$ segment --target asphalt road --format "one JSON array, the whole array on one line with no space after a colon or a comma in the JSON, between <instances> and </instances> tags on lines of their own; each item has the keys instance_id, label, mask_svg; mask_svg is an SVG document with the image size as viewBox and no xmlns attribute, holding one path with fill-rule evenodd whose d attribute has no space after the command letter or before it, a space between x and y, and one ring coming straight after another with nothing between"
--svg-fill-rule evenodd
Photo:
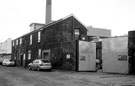
<instances>
[{"instance_id":1,"label":"asphalt road","mask_svg":"<svg viewBox=\"0 0 135 86\"><path fill-rule=\"evenodd\" d=\"M51 72L45 71L39 71L41 72L35 71L31 71L27 69L20 67L6 67L0 66L0 86L135 86L135 75L129 75L111 74L100 73L86 72L76 72L58 71L56 70Z\"/></svg>"}]
</instances>

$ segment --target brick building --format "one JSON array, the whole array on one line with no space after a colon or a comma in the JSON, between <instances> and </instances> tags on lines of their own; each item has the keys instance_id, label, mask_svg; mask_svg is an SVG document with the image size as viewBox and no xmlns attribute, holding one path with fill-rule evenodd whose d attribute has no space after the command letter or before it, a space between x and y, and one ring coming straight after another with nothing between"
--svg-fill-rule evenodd
<instances>
[{"instance_id":1,"label":"brick building","mask_svg":"<svg viewBox=\"0 0 135 86\"><path fill-rule=\"evenodd\" d=\"M52 64L53 68L68 70L77 70L77 57L76 53L77 45L77 40L87 40L87 29L75 16L71 15L67 17L43 26L44 27L42 27L31 32L13 40L12 43L12 59L15 60L16 60L16 64L19 66L23 66L26 67L28 63L36 59L40 58L49 60ZM69 57L70 55L70 58L67 58L67 56Z\"/></svg>"}]
</instances>

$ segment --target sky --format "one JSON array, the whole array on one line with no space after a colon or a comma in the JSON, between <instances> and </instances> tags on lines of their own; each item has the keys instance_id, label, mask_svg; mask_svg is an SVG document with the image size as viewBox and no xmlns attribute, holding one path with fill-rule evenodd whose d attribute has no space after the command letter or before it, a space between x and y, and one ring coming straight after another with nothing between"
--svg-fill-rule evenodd
<instances>
[{"instance_id":1,"label":"sky","mask_svg":"<svg viewBox=\"0 0 135 86\"><path fill-rule=\"evenodd\" d=\"M112 36L117 36L124 35L128 33L128 31L135 30L135 0L52 0L52 20L57 20L67 16L71 14L73 14L86 26L90 26L98 28L110 29L112 32ZM15 39L31 31L29 25L32 23L45 23L45 14L46 0L0 0L0 42L2 42L9 38Z\"/></svg>"}]
</instances>

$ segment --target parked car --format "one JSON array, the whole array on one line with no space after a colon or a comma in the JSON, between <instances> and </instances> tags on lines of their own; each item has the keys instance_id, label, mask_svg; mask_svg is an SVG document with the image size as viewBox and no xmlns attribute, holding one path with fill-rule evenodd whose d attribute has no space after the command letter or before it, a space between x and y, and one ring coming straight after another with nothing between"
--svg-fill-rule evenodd
<instances>
[{"instance_id":1,"label":"parked car","mask_svg":"<svg viewBox=\"0 0 135 86\"><path fill-rule=\"evenodd\" d=\"M0 58L0 65L1 65L4 59L5 58Z\"/></svg>"},{"instance_id":2,"label":"parked car","mask_svg":"<svg viewBox=\"0 0 135 86\"><path fill-rule=\"evenodd\" d=\"M2 65L5 66L15 66L15 62L13 60L9 59L5 59L2 61Z\"/></svg>"},{"instance_id":3,"label":"parked car","mask_svg":"<svg viewBox=\"0 0 135 86\"><path fill-rule=\"evenodd\" d=\"M30 70L35 70L40 71L42 69L46 70L50 70L51 72L52 67L51 63L47 60L41 59L37 59L35 60L31 63L28 64L29 71Z\"/></svg>"}]
</instances>

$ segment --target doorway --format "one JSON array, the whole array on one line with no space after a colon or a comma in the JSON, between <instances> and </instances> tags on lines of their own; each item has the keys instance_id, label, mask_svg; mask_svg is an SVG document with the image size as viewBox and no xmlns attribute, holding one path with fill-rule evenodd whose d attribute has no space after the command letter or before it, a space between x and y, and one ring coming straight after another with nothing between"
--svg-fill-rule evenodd
<instances>
[{"instance_id":1,"label":"doorway","mask_svg":"<svg viewBox=\"0 0 135 86\"><path fill-rule=\"evenodd\" d=\"M44 59L50 61L50 50L43 50L42 53L42 59Z\"/></svg>"},{"instance_id":2,"label":"doorway","mask_svg":"<svg viewBox=\"0 0 135 86\"><path fill-rule=\"evenodd\" d=\"M20 66L23 66L23 55L20 55Z\"/></svg>"}]
</instances>

